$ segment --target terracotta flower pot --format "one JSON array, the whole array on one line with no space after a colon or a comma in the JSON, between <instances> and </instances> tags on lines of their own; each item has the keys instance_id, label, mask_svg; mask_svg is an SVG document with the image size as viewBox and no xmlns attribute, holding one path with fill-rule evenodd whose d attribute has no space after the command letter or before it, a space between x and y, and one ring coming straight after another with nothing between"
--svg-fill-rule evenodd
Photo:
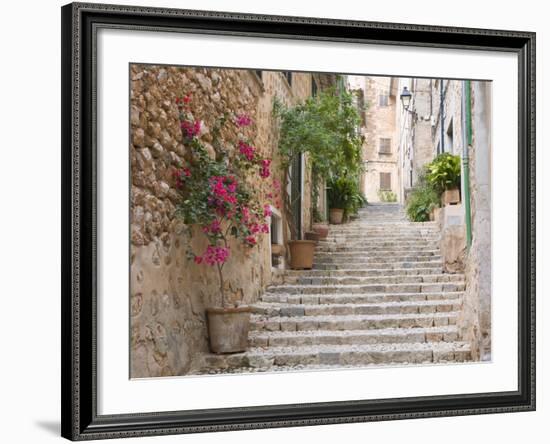
<instances>
[{"instance_id":1,"label":"terracotta flower pot","mask_svg":"<svg viewBox=\"0 0 550 444\"><path fill-rule=\"evenodd\" d=\"M314 223L312 227L313 231L314 231L319 234L319 238L322 240L327 238L329 232L329 228L328 224L324 223Z\"/></svg>"},{"instance_id":2,"label":"terracotta flower pot","mask_svg":"<svg viewBox=\"0 0 550 444\"><path fill-rule=\"evenodd\" d=\"M316 242L309 240L296 240L294 241L289 241L288 244L291 258L290 263L290 267L293 269L311 269L313 266L313 261L316 243Z\"/></svg>"},{"instance_id":3,"label":"terracotta flower pot","mask_svg":"<svg viewBox=\"0 0 550 444\"><path fill-rule=\"evenodd\" d=\"M329 208L329 220L331 224L341 224L343 220L344 213L344 209L331 208L330 210Z\"/></svg>"},{"instance_id":4,"label":"terracotta flower pot","mask_svg":"<svg viewBox=\"0 0 550 444\"><path fill-rule=\"evenodd\" d=\"M305 233L305 239L307 240L311 240L317 243L319 241L320 237L320 236L317 232L313 231L309 231Z\"/></svg>"},{"instance_id":5,"label":"terracotta flower pot","mask_svg":"<svg viewBox=\"0 0 550 444\"><path fill-rule=\"evenodd\" d=\"M454 189L445 190L442 195L441 200L442 198L442 204L445 205L452 204L456 204L460 203L460 190L457 188L452 188Z\"/></svg>"},{"instance_id":6,"label":"terracotta flower pot","mask_svg":"<svg viewBox=\"0 0 550 444\"><path fill-rule=\"evenodd\" d=\"M247 306L225 308L219 307L207 308L208 327L210 348L213 353L233 353L246 351L248 344L248 334L250 326L250 320L251 308Z\"/></svg>"}]
</instances>

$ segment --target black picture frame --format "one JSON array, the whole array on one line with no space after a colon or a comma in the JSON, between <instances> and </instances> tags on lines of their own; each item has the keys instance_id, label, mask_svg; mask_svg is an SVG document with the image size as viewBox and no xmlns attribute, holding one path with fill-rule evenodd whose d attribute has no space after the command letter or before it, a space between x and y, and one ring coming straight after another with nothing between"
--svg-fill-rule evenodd
<instances>
[{"instance_id":1,"label":"black picture frame","mask_svg":"<svg viewBox=\"0 0 550 444\"><path fill-rule=\"evenodd\" d=\"M62 98L62 330L62 436L71 440L97 439L277 427L526 411L535 410L535 33L526 32L294 17L274 16L95 4L73 3L62 7ZM427 47L510 52L517 54L519 70L519 128L518 151L519 166L518 239L519 253L518 391L371 400L162 412L102 416L97 414L96 347L96 178L97 174L95 138L95 40L98 27L171 31L361 43L392 44Z\"/></svg>"}]
</instances>

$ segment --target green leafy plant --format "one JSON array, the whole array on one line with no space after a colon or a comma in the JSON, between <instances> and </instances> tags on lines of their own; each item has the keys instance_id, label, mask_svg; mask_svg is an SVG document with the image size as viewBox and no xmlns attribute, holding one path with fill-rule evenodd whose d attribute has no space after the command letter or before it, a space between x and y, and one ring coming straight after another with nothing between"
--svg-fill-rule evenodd
<instances>
[{"instance_id":1,"label":"green leafy plant","mask_svg":"<svg viewBox=\"0 0 550 444\"><path fill-rule=\"evenodd\" d=\"M378 195L381 201L384 202L397 202L397 196L394 192L390 191L388 191L378 190Z\"/></svg>"},{"instance_id":2,"label":"green leafy plant","mask_svg":"<svg viewBox=\"0 0 550 444\"><path fill-rule=\"evenodd\" d=\"M440 202L440 194L428 180L428 170L426 167L419 175L417 184L413 189L407 200L406 211L408 217L411 221L418 222L428 221L431 211L439 206Z\"/></svg>"},{"instance_id":3,"label":"green leafy plant","mask_svg":"<svg viewBox=\"0 0 550 444\"><path fill-rule=\"evenodd\" d=\"M365 205L367 201L365 197L359 188L359 184L357 179L351 176L339 176L328 181L328 202L330 208L335 208L344 209L346 216L357 213L358 209Z\"/></svg>"},{"instance_id":4,"label":"green leafy plant","mask_svg":"<svg viewBox=\"0 0 550 444\"><path fill-rule=\"evenodd\" d=\"M434 189L440 195L446 190L460 187L461 173L461 167L460 156L447 153L442 153L435 158L432 162L427 165L427 179Z\"/></svg>"},{"instance_id":5,"label":"green leafy plant","mask_svg":"<svg viewBox=\"0 0 550 444\"><path fill-rule=\"evenodd\" d=\"M362 169L362 159L361 154L363 138L356 132L361 120L350 93L341 89L330 88L294 106L286 106L278 99L274 100L273 115L280 120L278 149L284 174L281 188L286 191L290 178L290 166L297 157L305 153L311 166L312 180L312 200L314 214L322 181L326 181L331 177L344 175L357 177ZM291 214L292 203L287 193L283 193L283 206L287 215ZM291 217L287 217L292 236L295 240L298 234Z\"/></svg>"}]
</instances>

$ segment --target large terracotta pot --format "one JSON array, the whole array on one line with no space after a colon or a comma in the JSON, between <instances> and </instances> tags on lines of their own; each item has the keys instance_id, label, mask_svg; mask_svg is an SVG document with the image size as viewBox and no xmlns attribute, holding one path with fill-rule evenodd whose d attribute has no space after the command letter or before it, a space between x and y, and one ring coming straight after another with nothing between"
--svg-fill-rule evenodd
<instances>
[{"instance_id":1,"label":"large terracotta pot","mask_svg":"<svg viewBox=\"0 0 550 444\"><path fill-rule=\"evenodd\" d=\"M314 223L312 227L313 231L314 231L319 234L319 238L322 240L327 238L329 232L329 228L328 224L324 223Z\"/></svg>"},{"instance_id":2,"label":"large terracotta pot","mask_svg":"<svg viewBox=\"0 0 550 444\"><path fill-rule=\"evenodd\" d=\"M460 190L457 188L452 188L454 189L445 190L442 195L442 204L445 205L452 204L456 204L460 203Z\"/></svg>"},{"instance_id":3,"label":"large terracotta pot","mask_svg":"<svg viewBox=\"0 0 550 444\"><path fill-rule=\"evenodd\" d=\"M238 307L227 307L229 308L215 307L207 308L208 327L210 348L213 353L233 353L246 351L248 344L248 334L250 326L250 318L251 308L247 306L240 306Z\"/></svg>"},{"instance_id":4,"label":"large terracotta pot","mask_svg":"<svg viewBox=\"0 0 550 444\"><path fill-rule=\"evenodd\" d=\"M291 258L290 263L290 267L293 269L311 269L313 266L313 262L316 243L315 241L307 240L295 240L293 241L289 241L288 244Z\"/></svg>"},{"instance_id":5,"label":"large terracotta pot","mask_svg":"<svg viewBox=\"0 0 550 444\"><path fill-rule=\"evenodd\" d=\"M329 220L331 224L341 224L343 220L344 213L344 209L331 208L330 210L329 208Z\"/></svg>"}]
</instances>

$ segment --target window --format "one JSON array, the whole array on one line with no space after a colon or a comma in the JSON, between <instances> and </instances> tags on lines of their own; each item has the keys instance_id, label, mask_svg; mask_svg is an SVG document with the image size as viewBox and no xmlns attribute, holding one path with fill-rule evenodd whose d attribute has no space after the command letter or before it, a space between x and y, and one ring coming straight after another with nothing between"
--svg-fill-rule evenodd
<instances>
[{"instance_id":1,"label":"window","mask_svg":"<svg viewBox=\"0 0 550 444\"><path fill-rule=\"evenodd\" d=\"M389 138L380 138L379 141L379 154L391 154L392 150L391 149L391 139Z\"/></svg>"},{"instance_id":2,"label":"window","mask_svg":"<svg viewBox=\"0 0 550 444\"><path fill-rule=\"evenodd\" d=\"M385 191L391 191L391 173L380 173L380 190Z\"/></svg>"},{"instance_id":3,"label":"window","mask_svg":"<svg viewBox=\"0 0 550 444\"><path fill-rule=\"evenodd\" d=\"M284 71L282 72L287 81L290 87L291 85L292 87L292 72L290 71Z\"/></svg>"},{"instance_id":4,"label":"window","mask_svg":"<svg viewBox=\"0 0 550 444\"><path fill-rule=\"evenodd\" d=\"M384 107L389 106L389 95L387 94L380 94L379 97L379 106Z\"/></svg>"}]
</instances>

